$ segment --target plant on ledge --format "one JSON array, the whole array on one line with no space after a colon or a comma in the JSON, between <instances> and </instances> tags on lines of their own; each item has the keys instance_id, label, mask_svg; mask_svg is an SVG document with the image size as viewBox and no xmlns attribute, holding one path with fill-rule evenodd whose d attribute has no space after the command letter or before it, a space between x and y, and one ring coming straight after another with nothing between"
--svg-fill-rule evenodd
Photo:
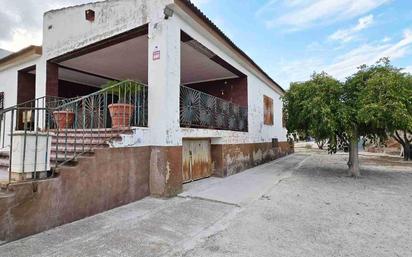
<instances>
[{"instance_id":1,"label":"plant on ledge","mask_svg":"<svg viewBox=\"0 0 412 257\"><path fill-rule=\"evenodd\" d=\"M142 85L136 82L128 80L118 82L120 81L110 81L106 83L103 87L107 90L108 94L112 95L117 97L117 102L112 103L108 107L110 114L112 122L112 128L117 129L125 128L130 127L131 118L136 107L133 103L134 98L137 96L142 89Z\"/></svg>"}]
</instances>

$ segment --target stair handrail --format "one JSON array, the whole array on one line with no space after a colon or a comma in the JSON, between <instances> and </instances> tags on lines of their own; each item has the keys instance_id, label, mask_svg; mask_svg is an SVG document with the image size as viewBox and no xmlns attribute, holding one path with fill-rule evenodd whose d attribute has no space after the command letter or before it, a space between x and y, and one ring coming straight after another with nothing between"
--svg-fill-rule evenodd
<instances>
[{"instance_id":1,"label":"stair handrail","mask_svg":"<svg viewBox=\"0 0 412 257\"><path fill-rule=\"evenodd\" d=\"M57 103L61 101L72 101L77 99L80 97L75 97L69 98L53 96L43 96L37 98L20 103L0 110L0 114L5 113L18 108L32 104L34 105L32 105L27 107L27 108L36 107L47 107L46 104L55 103ZM42 104L43 102L43 106L37 106L36 104L41 102ZM52 101L48 101L48 99L53 99Z\"/></svg>"},{"instance_id":2,"label":"stair handrail","mask_svg":"<svg viewBox=\"0 0 412 257\"><path fill-rule=\"evenodd\" d=\"M58 109L63 108L73 103L82 101L85 99L98 95L103 93L114 89L126 83L135 83L138 85L142 86L147 87L147 85L141 82L139 82L132 80L128 79L126 80L120 81L115 84L110 86L111 87L106 87L100 90L90 94L83 96L77 98L70 102L68 102L62 105L58 106L60 108Z\"/></svg>"},{"instance_id":3,"label":"stair handrail","mask_svg":"<svg viewBox=\"0 0 412 257\"><path fill-rule=\"evenodd\" d=\"M97 138L103 137L108 141L112 140L114 136L129 130L133 127L147 127L147 116L148 86L140 82L129 80L123 81L114 81L110 82L100 90L95 92L78 98L72 101L60 105L54 109L54 112L60 112L59 115L63 115L62 119L70 122L71 124L62 125L51 131L56 135L56 143L57 147L63 144L65 154L62 162L56 164L56 168L61 165L71 161L78 156L92 151L93 139L97 133ZM81 135L79 140L74 142L74 146L80 145L82 149L73 149L74 155L67 155L67 139L72 133ZM121 103L124 113L128 110L130 114L123 114L124 116L110 119L109 116L111 106L117 103ZM91 137L91 141L90 148L86 147L84 138ZM63 150L57 148L55 158L59 159L57 154ZM113 112L115 113L119 112L119 108ZM116 135L112 133L114 130ZM131 115L131 118L126 116Z\"/></svg>"}]
</instances>

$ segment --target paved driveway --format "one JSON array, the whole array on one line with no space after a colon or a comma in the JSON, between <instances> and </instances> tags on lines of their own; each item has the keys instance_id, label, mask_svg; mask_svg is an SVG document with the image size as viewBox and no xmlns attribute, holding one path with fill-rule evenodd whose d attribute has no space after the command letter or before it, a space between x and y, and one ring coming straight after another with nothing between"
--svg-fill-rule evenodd
<instances>
[{"instance_id":1,"label":"paved driveway","mask_svg":"<svg viewBox=\"0 0 412 257\"><path fill-rule=\"evenodd\" d=\"M15 242L0 246L0 256L206 256L271 256L412 256L412 167L396 161L380 163L386 166L374 167L377 161L369 158L364 160L364 177L356 180L346 176L345 155L330 156L323 154L296 154L286 158L225 179L214 178L187 185L186 190L180 197L168 200L149 198L111 211Z\"/></svg>"}]
</instances>

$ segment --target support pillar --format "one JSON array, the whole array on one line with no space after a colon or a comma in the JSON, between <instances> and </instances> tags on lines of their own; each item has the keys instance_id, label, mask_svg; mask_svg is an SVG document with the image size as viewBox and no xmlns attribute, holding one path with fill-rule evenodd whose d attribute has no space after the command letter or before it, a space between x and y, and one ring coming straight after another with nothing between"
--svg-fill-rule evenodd
<instances>
[{"instance_id":1,"label":"support pillar","mask_svg":"<svg viewBox=\"0 0 412 257\"><path fill-rule=\"evenodd\" d=\"M58 65L54 63L48 62L47 61L46 68L46 96L59 96L58 87L59 82L58 79Z\"/></svg>"},{"instance_id":2,"label":"support pillar","mask_svg":"<svg viewBox=\"0 0 412 257\"><path fill-rule=\"evenodd\" d=\"M179 109L180 87L180 29L174 17L170 17L168 20L162 19L158 22L149 24L148 60L149 114L148 119L151 136L151 144L152 146L150 172L150 189L152 195L160 197L170 197L179 193L182 189L182 140L180 130L180 113Z\"/></svg>"}]
</instances>

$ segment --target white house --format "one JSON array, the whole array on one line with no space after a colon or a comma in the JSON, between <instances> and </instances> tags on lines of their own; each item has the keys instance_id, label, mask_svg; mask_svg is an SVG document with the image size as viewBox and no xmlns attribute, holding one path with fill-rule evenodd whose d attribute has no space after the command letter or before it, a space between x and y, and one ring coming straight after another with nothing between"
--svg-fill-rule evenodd
<instances>
[{"instance_id":1,"label":"white house","mask_svg":"<svg viewBox=\"0 0 412 257\"><path fill-rule=\"evenodd\" d=\"M184 183L212 176L225 177L293 152L293 146L286 141L286 131L282 125L282 104L280 98L285 91L241 50L198 9L188 0L108 0L46 12L43 21L43 45L29 47L0 59L0 108L0 212L9 214L0 216L0 241L9 241L89 216L151 195L163 197L173 196L181 192Z\"/></svg>"},{"instance_id":2,"label":"white house","mask_svg":"<svg viewBox=\"0 0 412 257\"><path fill-rule=\"evenodd\" d=\"M286 141L286 131L282 125L282 105L281 100L284 90L240 49L189 0L110 0L49 11L44 14L43 29L43 47L32 46L0 59L0 92L4 92L4 109L32 101L32 106L44 108L49 96L61 99L72 99L84 107L87 101L106 98L105 103L99 104L98 113L103 112L113 101L115 93L102 90L102 86L109 81L136 81L145 88L136 92L127 95L140 111L135 111L127 133L119 133L122 139L111 141L111 148L132 147L150 147L151 156L148 162L153 163L150 173L152 193L163 195L171 175L176 176L173 187L176 192L180 190L182 183L210 176L227 176L291 152L293 148ZM16 111L13 122L9 114L3 114L3 134L9 134L11 130L24 130L24 123L33 130L40 129L44 131L52 128L45 124L46 116L36 110L28 117ZM75 128L95 130L107 129L110 125L102 113L97 124ZM96 107L84 112L75 111L75 120L87 119L96 113ZM169 174L157 174L159 165L173 167L174 171ZM173 151L173 157L160 158L158 153ZM6 136L1 147L8 150L10 143ZM71 100L65 100L53 106L68 104ZM31 119L31 124L27 125L27 119ZM83 100L73 99L82 96Z\"/></svg>"}]
</instances>

